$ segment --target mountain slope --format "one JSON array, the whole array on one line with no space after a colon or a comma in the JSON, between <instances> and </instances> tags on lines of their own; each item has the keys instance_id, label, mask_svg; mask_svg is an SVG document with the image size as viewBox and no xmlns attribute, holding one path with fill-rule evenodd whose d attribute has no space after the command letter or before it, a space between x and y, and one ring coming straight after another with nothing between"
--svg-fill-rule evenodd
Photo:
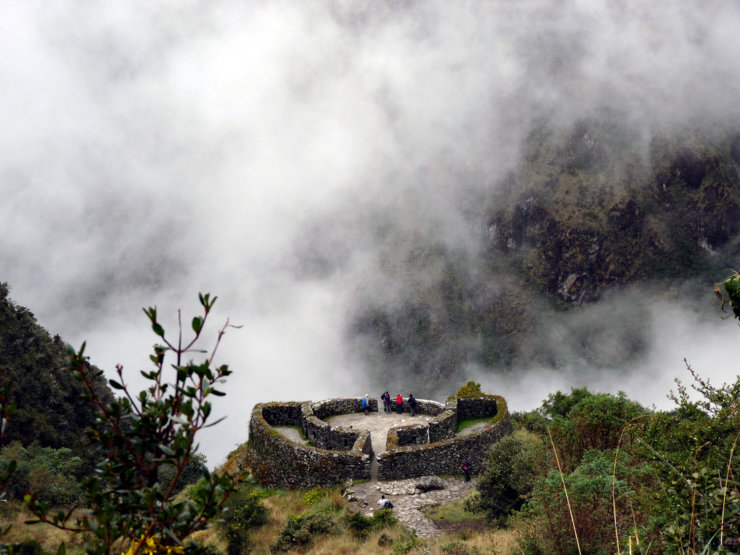
<instances>
[{"instance_id":1,"label":"mountain slope","mask_svg":"<svg viewBox=\"0 0 740 555\"><path fill-rule=\"evenodd\" d=\"M69 370L69 361L63 341L58 335L53 337L39 325L30 310L13 303L8 296L8 285L0 282L0 387L10 385L10 401L16 403L17 411L9 423L4 442L17 440L26 446L36 441L42 446L80 448L82 444L83 433L94 414L93 408L80 399L82 387ZM112 395L103 377L98 380L97 388L106 396Z\"/></svg>"}]
</instances>

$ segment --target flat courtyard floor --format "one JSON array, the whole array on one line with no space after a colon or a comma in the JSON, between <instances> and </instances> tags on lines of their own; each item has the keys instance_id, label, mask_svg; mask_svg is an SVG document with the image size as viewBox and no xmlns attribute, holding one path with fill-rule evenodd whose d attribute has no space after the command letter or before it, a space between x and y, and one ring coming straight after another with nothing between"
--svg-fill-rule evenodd
<instances>
[{"instance_id":1,"label":"flat courtyard floor","mask_svg":"<svg viewBox=\"0 0 740 555\"><path fill-rule=\"evenodd\" d=\"M325 421L333 427L341 426L370 431L371 435L371 442L374 453L382 453L385 449L388 431L392 428L404 425L419 424L425 424L433 417L425 415L416 415L413 417L408 413L399 414L395 413L369 412L367 415L363 413L352 413L334 416L326 418Z\"/></svg>"}]
</instances>

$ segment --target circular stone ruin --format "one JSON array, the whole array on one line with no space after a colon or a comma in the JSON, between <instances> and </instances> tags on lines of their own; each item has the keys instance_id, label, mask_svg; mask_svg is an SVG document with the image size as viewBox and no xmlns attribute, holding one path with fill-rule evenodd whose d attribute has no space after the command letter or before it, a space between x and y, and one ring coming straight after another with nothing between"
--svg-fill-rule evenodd
<instances>
[{"instance_id":1,"label":"circular stone ruin","mask_svg":"<svg viewBox=\"0 0 740 555\"><path fill-rule=\"evenodd\" d=\"M475 474L484 468L487 450L511 430L506 400L502 396L485 395L478 397L451 397L445 404L427 400L417 400L416 413L426 418L420 418L409 424L391 427L387 433L384 451L373 452L371 433L356 420L357 426L333 426L325 420L337 415L362 414L362 398L343 398L320 401L260 403L255 406L250 417L247 462L254 476L265 484L287 487L310 487L342 483L348 479L367 480L376 477L381 480L394 480L430 475L459 474L463 459L471 463ZM460 420L496 417L465 434L455 434ZM296 434L292 440L279 430L286 426L295 428ZM370 399L369 413L378 413L378 400ZM408 403L404 400L403 413L409 413ZM383 418L383 414L372 414L366 418Z\"/></svg>"}]
</instances>

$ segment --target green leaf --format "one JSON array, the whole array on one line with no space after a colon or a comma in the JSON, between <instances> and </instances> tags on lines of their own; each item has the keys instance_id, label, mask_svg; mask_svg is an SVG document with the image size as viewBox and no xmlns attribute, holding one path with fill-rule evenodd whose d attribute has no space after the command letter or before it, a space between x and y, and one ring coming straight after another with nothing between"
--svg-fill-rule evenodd
<instances>
[{"instance_id":1,"label":"green leaf","mask_svg":"<svg viewBox=\"0 0 740 555\"><path fill-rule=\"evenodd\" d=\"M164 335L164 331L163 327L159 324L155 322L152 324L152 328L155 334L161 337L165 336Z\"/></svg>"},{"instance_id":2,"label":"green leaf","mask_svg":"<svg viewBox=\"0 0 740 555\"><path fill-rule=\"evenodd\" d=\"M62 542L59 546L58 550L57 551L57 555L66 555L66 546L64 542Z\"/></svg>"},{"instance_id":3,"label":"green leaf","mask_svg":"<svg viewBox=\"0 0 740 555\"><path fill-rule=\"evenodd\" d=\"M116 381L117 380L110 379L109 382L112 388L120 390L122 390L124 389L123 385Z\"/></svg>"},{"instance_id":4,"label":"green leaf","mask_svg":"<svg viewBox=\"0 0 740 555\"><path fill-rule=\"evenodd\" d=\"M159 444L158 447L165 455L170 456L174 456L175 452L169 447L163 444Z\"/></svg>"},{"instance_id":5,"label":"green leaf","mask_svg":"<svg viewBox=\"0 0 740 555\"><path fill-rule=\"evenodd\" d=\"M192 326L193 330L197 333L200 333L201 330L203 325L203 318L201 317L194 317L192 321Z\"/></svg>"}]
</instances>

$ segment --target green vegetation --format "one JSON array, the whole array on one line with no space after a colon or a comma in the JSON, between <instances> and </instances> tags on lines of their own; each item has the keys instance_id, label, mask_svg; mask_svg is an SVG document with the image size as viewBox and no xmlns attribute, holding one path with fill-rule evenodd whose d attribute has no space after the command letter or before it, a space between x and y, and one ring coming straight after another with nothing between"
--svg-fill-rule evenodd
<instances>
[{"instance_id":1,"label":"green vegetation","mask_svg":"<svg viewBox=\"0 0 740 555\"><path fill-rule=\"evenodd\" d=\"M225 501L234 490L238 479L226 474L210 473L194 452L196 433L208 425L211 408L210 397L224 395L215 388L230 372L226 365L211 369L214 352L229 323L221 329L214 350L200 363L183 361L194 350L215 300L206 295L199 295L204 314L192 319L193 339L182 344L182 328L177 342L170 342L158 321L156 308L144 309L153 330L163 344L154 345L154 352L150 357L155 369L142 373L151 385L134 397L125 383L122 366L117 368L118 380L108 380L112 388L122 393L122 397L111 400L100 394L97 384L100 372L91 368L84 354L85 344L78 351L68 348L71 372L83 386L83 399L93 408L95 416L85 434L99 461L95 472L80 479L81 505L87 509L81 516L73 517L74 510L53 512L52 503L58 506L59 499L45 499L49 494L63 488L46 487L25 496L25 502L39 523L48 523L61 529L87 535L87 552L106 554L128 548L131 555L141 551L182 550L181 541L220 514ZM31 460L58 473L73 470L80 462L61 453L33 452ZM189 492L189 497L176 499L175 494L193 468L202 472L202 478ZM163 371L167 357L173 357L174 380L168 381ZM23 453L17 452L17 472L23 469ZM37 480L42 473L36 468L32 479Z\"/></svg>"},{"instance_id":2,"label":"green vegetation","mask_svg":"<svg viewBox=\"0 0 740 555\"><path fill-rule=\"evenodd\" d=\"M332 515L321 513L309 513L291 516L275 542L273 543L272 548L275 552L286 552L309 544L315 536L336 533L338 530L338 526Z\"/></svg>"},{"instance_id":3,"label":"green vegetation","mask_svg":"<svg viewBox=\"0 0 740 555\"><path fill-rule=\"evenodd\" d=\"M650 319L637 300L628 312L609 307L610 293L621 294L633 283L648 288L651 298L673 302L678 296L689 305L699 298L697 282L711 280L737 263L737 247L740 242L740 145L737 127L725 130L687 127L668 136L639 137L614 114L606 112L564 128L546 119L535 124L523 142L521 164L500 182L490 186L490 195L479 202L486 213L473 224L486 230L479 255L471 256L468 249L441 242L435 233L409 235L382 219L373 239L382 245L384 273L404 291L395 302L381 301L357 304L351 336L357 336L377 374L378 388L398 379L398 368L410 368L410 386L420 396L453 389L465 375L465 368L472 364L502 372L516 368L578 366L580 370L596 372L612 369L616 358L623 367L636 364L647 351Z\"/></svg>"},{"instance_id":4,"label":"green vegetation","mask_svg":"<svg viewBox=\"0 0 740 555\"><path fill-rule=\"evenodd\" d=\"M501 419L504 413L499 413L491 417L487 417L474 419L467 419L459 420L457 426L456 432L458 433L467 428L469 428L478 424L487 423L493 423Z\"/></svg>"},{"instance_id":5,"label":"green vegetation","mask_svg":"<svg viewBox=\"0 0 740 555\"><path fill-rule=\"evenodd\" d=\"M472 508L465 498L444 504L426 507L421 511L429 518L438 524L443 525L450 523L479 523L486 519L486 515L477 506Z\"/></svg>"},{"instance_id":6,"label":"green vegetation","mask_svg":"<svg viewBox=\"0 0 740 555\"><path fill-rule=\"evenodd\" d=\"M5 484L5 492L10 499L20 500L30 491L38 492L38 500L55 507L72 507L79 501L82 491L79 480L83 477L82 468L82 460L67 448L54 449L47 447L41 447L36 443L25 447L18 442L14 442L0 450L0 460L4 463L15 462L14 472L9 475Z\"/></svg>"},{"instance_id":7,"label":"green vegetation","mask_svg":"<svg viewBox=\"0 0 740 555\"><path fill-rule=\"evenodd\" d=\"M712 387L689 367L699 399L691 399L683 383L672 396L678 406L671 412L649 412L623 395L595 394L582 388L550 395L528 419L519 414L513 422L527 425L536 431L521 429L492 447L486 470L479 483L480 505L493 518L518 531L520 548L527 553L570 553L580 548L584 553L612 553L631 543L635 552L687 552L697 546L697 551L730 552L740 541L740 465L735 457L740 427L740 381L720 387Z\"/></svg>"},{"instance_id":8,"label":"green vegetation","mask_svg":"<svg viewBox=\"0 0 740 555\"><path fill-rule=\"evenodd\" d=\"M457 398L458 397L468 398L481 397L485 396L481 389L481 384L473 381L468 381L465 385L460 388L456 394Z\"/></svg>"},{"instance_id":9,"label":"green vegetation","mask_svg":"<svg viewBox=\"0 0 740 555\"><path fill-rule=\"evenodd\" d=\"M78 403L85 387L69 371L69 358L64 343L59 336L52 336L37 323L32 312L12 302L8 297L8 285L0 282L0 417L3 429L0 435L0 447L14 441L28 446L35 442L41 447L70 448L87 466L87 471L93 470L88 461L94 462L93 455L85 446L83 440L85 430L94 420L96 412L94 405ZM96 393L103 401L110 401L112 397L109 387L97 368L90 366L91 384ZM6 420L10 415L3 412L11 407L16 409L10 420Z\"/></svg>"},{"instance_id":10,"label":"green vegetation","mask_svg":"<svg viewBox=\"0 0 740 555\"><path fill-rule=\"evenodd\" d=\"M522 431L517 431L513 435L503 439L492 447L489 453L485 471L478 484L479 498L479 507L492 517L501 520L521 508L534 486L536 474L537 458L542 456L543 443L536 435Z\"/></svg>"},{"instance_id":11,"label":"green vegetation","mask_svg":"<svg viewBox=\"0 0 740 555\"><path fill-rule=\"evenodd\" d=\"M740 380L719 386L710 383L688 365L690 384L677 383L672 411L647 410L621 393L613 395L578 388L549 395L538 410L512 415L516 431L490 449L487 467L478 484L478 494L427 511L435 521L455 524L478 523L486 530L451 533L436 540L423 540L396 527L393 511L377 511L372 518L351 513L337 488L317 488L301 491L268 490L251 481L237 485L233 479L206 470L202 458L192 451L194 434L205 425L217 383L229 370L210 367L210 361L182 363L180 358L192 345L176 348L168 342L152 308L145 312L165 346L156 346L152 358L155 370L145 373L152 386L137 396L130 395L122 374L110 383L123 397L104 399L97 393L97 371L86 362L83 349L71 353L72 369L80 379L88 400L98 407L87 434L89 445L76 444L80 450L40 443L5 442L0 449L0 493L10 500L0 507L6 552L53 550L64 542L71 552L111 552L264 553L297 550L301 552L403 553L418 552L464 554L487 553L494 544L498 553L663 553L732 553L740 547ZM739 320L740 290L737 273L716 287L724 305ZM0 390L0 442L24 409L21 404L14 413L6 388ZM207 296L201 298L205 315L192 321L196 341L213 301ZM92 475L78 452L95 452L98 472ZM169 382L163 376L164 358L174 356L175 378ZM16 500L26 489L36 490L24 509ZM45 521L66 528L53 537ZM30 528L20 523L34 516L43 522ZM481 512L500 529L484 526ZM480 386L471 381L468 385L477 397ZM203 530L209 522L218 524L211 530Z\"/></svg>"},{"instance_id":12,"label":"green vegetation","mask_svg":"<svg viewBox=\"0 0 740 555\"><path fill-rule=\"evenodd\" d=\"M398 524L392 509L379 509L374 513L372 517L366 517L359 513L354 513L347 518L347 526L351 533L358 537L363 538L367 537L371 532L393 526Z\"/></svg>"},{"instance_id":13,"label":"green vegetation","mask_svg":"<svg viewBox=\"0 0 740 555\"><path fill-rule=\"evenodd\" d=\"M271 491L260 488L252 482L242 484L227 500L224 505L224 515L218 522L218 529L227 541L227 554L232 555L237 555L249 551L249 531L267 523L269 516L269 510L263 505L262 500L271 495Z\"/></svg>"}]
</instances>

